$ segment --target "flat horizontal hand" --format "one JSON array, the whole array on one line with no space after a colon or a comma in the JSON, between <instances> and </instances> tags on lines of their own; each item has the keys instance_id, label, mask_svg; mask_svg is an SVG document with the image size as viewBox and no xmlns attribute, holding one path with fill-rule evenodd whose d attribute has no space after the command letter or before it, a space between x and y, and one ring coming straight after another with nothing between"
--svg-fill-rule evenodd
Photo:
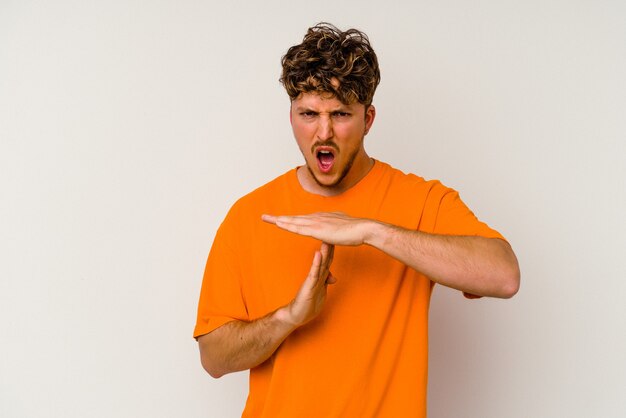
<instances>
[{"instance_id":1,"label":"flat horizontal hand","mask_svg":"<svg viewBox=\"0 0 626 418\"><path fill-rule=\"evenodd\" d=\"M354 218L342 213L336 212L322 212L305 215L293 216L283 216L263 215L261 220L275 225L282 229L301 235L315 238L329 244L351 246L355 246L364 244L368 231L368 227L373 221L368 219Z\"/></svg>"}]
</instances>

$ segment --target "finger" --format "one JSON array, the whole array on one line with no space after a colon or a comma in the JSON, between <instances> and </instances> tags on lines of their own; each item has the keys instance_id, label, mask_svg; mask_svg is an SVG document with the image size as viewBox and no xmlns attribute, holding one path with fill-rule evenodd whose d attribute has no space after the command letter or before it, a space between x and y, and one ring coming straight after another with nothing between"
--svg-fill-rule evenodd
<instances>
[{"instance_id":1,"label":"finger","mask_svg":"<svg viewBox=\"0 0 626 418\"><path fill-rule=\"evenodd\" d=\"M304 215L294 215L290 216L286 215L277 216L279 215L262 214L261 217L262 220L269 223L274 223L278 222L298 224L309 224L321 218L334 218L338 215L345 217L346 215L341 212L317 212L313 213Z\"/></svg>"},{"instance_id":2,"label":"finger","mask_svg":"<svg viewBox=\"0 0 626 418\"><path fill-rule=\"evenodd\" d=\"M276 223L288 224L295 225L309 225L314 222L314 218L309 215L303 215L301 216L274 216Z\"/></svg>"},{"instance_id":3,"label":"finger","mask_svg":"<svg viewBox=\"0 0 626 418\"><path fill-rule=\"evenodd\" d=\"M264 214L261 217L261 219L265 222L272 224L276 224L276 221L277 217L272 215Z\"/></svg>"},{"instance_id":4,"label":"finger","mask_svg":"<svg viewBox=\"0 0 626 418\"><path fill-rule=\"evenodd\" d=\"M322 266L322 255L320 251L316 251L314 256L309 274L306 281L310 281L311 286L309 287L312 288L318 283L320 277L320 273Z\"/></svg>"},{"instance_id":5,"label":"finger","mask_svg":"<svg viewBox=\"0 0 626 418\"><path fill-rule=\"evenodd\" d=\"M322 255L322 259L321 274L324 278L327 275L334 256L334 251L335 245L329 244L323 242L320 251Z\"/></svg>"},{"instance_id":6,"label":"finger","mask_svg":"<svg viewBox=\"0 0 626 418\"><path fill-rule=\"evenodd\" d=\"M320 249L321 257L322 257L320 265L320 278L325 279L328 273L328 262L327 262L329 254L329 247L326 243L322 243Z\"/></svg>"},{"instance_id":7,"label":"finger","mask_svg":"<svg viewBox=\"0 0 626 418\"><path fill-rule=\"evenodd\" d=\"M322 260L322 271L325 275L329 273L330 267L332 264L334 256L334 246L328 246L330 247L327 254L326 258Z\"/></svg>"},{"instance_id":8,"label":"finger","mask_svg":"<svg viewBox=\"0 0 626 418\"><path fill-rule=\"evenodd\" d=\"M310 215L296 216L279 216L266 214L262 214L261 219L265 222L275 224L279 222L285 224L306 224L310 223Z\"/></svg>"},{"instance_id":9,"label":"finger","mask_svg":"<svg viewBox=\"0 0 626 418\"><path fill-rule=\"evenodd\" d=\"M334 258L334 255L335 245L331 244L329 244L330 249L329 250L329 255L327 263L328 267L329 266L331 265Z\"/></svg>"},{"instance_id":10,"label":"finger","mask_svg":"<svg viewBox=\"0 0 626 418\"><path fill-rule=\"evenodd\" d=\"M262 215L262 220L268 223L273 224L282 229L290 232L305 236L312 236L313 232L312 224L312 220L308 219L304 219L300 217L282 216Z\"/></svg>"},{"instance_id":11,"label":"finger","mask_svg":"<svg viewBox=\"0 0 626 418\"><path fill-rule=\"evenodd\" d=\"M322 242L320 249L321 250L323 249L325 254L330 257L334 254L334 250L335 246L336 245L325 242Z\"/></svg>"},{"instance_id":12,"label":"finger","mask_svg":"<svg viewBox=\"0 0 626 418\"><path fill-rule=\"evenodd\" d=\"M321 255L322 253L322 258L323 262L328 258L329 254L331 251L331 245L328 244L324 242L322 242L320 249Z\"/></svg>"}]
</instances>

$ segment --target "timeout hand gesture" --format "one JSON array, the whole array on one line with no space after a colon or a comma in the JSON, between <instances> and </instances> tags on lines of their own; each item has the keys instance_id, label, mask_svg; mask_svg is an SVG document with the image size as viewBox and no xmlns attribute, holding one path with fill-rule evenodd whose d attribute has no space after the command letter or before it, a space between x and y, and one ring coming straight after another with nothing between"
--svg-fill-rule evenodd
<instances>
[{"instance_id":1,"label":"timeout hand gesture","mask_svg":"<svg viewBox=\"0 0 626 418\"><path fill-rule=\"evenodd\" d=\"M354 246L369 244L382 250L391 256L418 270L428 274L428 269L410 262L417 257L406 257L400 250L386 249L380 245L390 242L385 240L384 235L379 235L381 228L389 227L399 232L400 228L370 219L351 217L341 212L321 212L305 215L285 216L262 215L262 220L275 225L280 228L300 235L313 237L325 243L335 245ZM452 286L443 282L443 284L463 291L463 295L470 300L483 297L474 293L465 291L457 286ZM449 249L448 237L443 238L432 236L429 239L437 239L446 245L445 249ZM403 246L407 248L415 248L415 244ZM437 277L441 274L434 274L430 277ZM442 250L437 254L443 254ZM443 263L449 266L448 262ZM437 259L442 258L437 255Z\"/></svg>"}]
</instances>

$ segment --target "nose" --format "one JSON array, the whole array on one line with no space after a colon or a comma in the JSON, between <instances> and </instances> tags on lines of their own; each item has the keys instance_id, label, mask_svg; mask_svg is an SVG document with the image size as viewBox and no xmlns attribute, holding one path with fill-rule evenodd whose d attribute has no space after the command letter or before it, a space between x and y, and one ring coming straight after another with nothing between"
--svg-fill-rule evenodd
<instances>
[{"instance_id":1,"label":"nose","mask_svg":"<svg viewBox=\"0 0 626 418\"><path fill-rule=\"evenodd\" d=\"M320 115L317 132L317 136L319 140L324 141L333 138L333 130L332 121L329 115Z\"/></svg>"}]
</instances>

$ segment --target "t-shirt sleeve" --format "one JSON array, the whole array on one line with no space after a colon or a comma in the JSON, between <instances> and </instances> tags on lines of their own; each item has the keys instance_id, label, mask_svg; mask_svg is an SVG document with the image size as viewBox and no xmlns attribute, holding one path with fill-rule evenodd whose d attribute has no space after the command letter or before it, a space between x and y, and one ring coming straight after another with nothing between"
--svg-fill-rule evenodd
<instances>
[{"instance_id":1,"label":"t-shirt sleeve","mask_svg":"<svg viewBox=\"0 0 626 418\"><path fill-rule=\"evenodd\" d=\"M248 315L242 292L240 267L236 251L231 243L236 239L232 220L228 215L217 232L207 261L203 279L198 308L196 325L194 331L194 338L204 335L233 320L248 321Z\"/></svg>"},{"instance_id":2,"label":"t-shirt sleeve","mask_svg":"<svg viewBox=\"0 0 626 418\"><path fill-rule=\"evenodd\" d=\"M505 239L499 232L491 228L485 223L480 221L461 199L458 192L452 189L445 188L441 196L439 207L433 232L437 234L450 235L479 236L489 238Z\"/></svg>"}]
</instances>

